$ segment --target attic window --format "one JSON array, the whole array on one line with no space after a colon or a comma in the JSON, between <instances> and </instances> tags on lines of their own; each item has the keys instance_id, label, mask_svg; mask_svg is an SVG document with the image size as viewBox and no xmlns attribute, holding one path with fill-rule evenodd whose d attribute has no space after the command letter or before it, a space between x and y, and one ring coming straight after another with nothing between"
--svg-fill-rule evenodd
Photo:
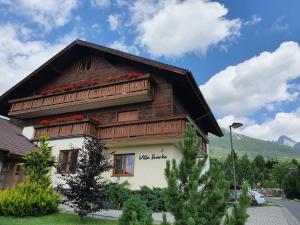
<instances>
[{"instance_id":1,"label":"attic window","mask_svg":"<svg viewBox=\"0 0 300 225\"><path fill-rule=\"evenodd\" d=\"M79 62L78 68L78 72L84 72L90 70L92 66L92 59L91 57L88 57L81 59Z\"/></svg>"}]
</instances>

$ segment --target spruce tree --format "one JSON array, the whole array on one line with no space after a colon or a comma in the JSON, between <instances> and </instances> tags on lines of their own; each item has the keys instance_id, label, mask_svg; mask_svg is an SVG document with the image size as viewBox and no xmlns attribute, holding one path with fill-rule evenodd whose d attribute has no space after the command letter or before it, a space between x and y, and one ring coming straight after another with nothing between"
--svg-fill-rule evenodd
<instances>
[{"instance_id":1,"label":"spruce tree","mask_svg":"<svg viewBox=\"0 0 300 225\"><path fill-rule=\"evenodd\" d=\"M166 196L168 208L175 218L175 225L216 225L220 224L222 218L226 211L226 202L229 191L229 187L224 177L224 173L221 172L219 167L217 165L214 169L210 169L205 174L201 174L208 159L201 160L197 158L199 151L200 143L197 137L195 128L190 124L188 124L184 135L184 139L180 146L183 156L178 165L175 160L167 161L165 172L166 179L168 185L166 189Z\"/></svg>"},{"instance_id":2,"label":"spruce tree","mask_svg":"<svg viewBox=\"0 0 300 225\"><path fill-rule=\"evenodd\" d=\"M103 208L103 207L99 202L99 196L102 196L109 185L108 182L101 177L101 174L111 169L111 161L109 155L105 151L104 146L101 142L96 139L90 138L85 138L83 147L79 151L79 156L77 165L72 167L76 168L75 174L62 174L62 177L65 182L57 186L59 192L67 199L63 202L72 208L80 217L82 221L83 217L90 213L95 212Z\"/></svg>"}]
</instances>

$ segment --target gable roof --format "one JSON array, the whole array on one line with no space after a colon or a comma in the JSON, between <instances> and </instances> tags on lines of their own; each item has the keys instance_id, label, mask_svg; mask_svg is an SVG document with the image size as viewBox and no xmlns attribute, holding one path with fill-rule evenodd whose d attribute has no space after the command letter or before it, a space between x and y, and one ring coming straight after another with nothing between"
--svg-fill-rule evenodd
<instances>
[{"instance_id":1,"label":"gable roof","mask_svg":"<svg viewBox=\"0 0 300 225\"><path fill-rule=\"evenodd\" d=\"M110 59L117 60L124 63L128 62L133 63L137 66L141 66L158 71L169 79L185 94L189 94L194 98L189 100L192 108L196 107L199 109L196 118L201 119L201 123L204 119L207 127L207 132L220 136L224 136L214 116L211 111L190 71L186 69L170 65L145 58L120 51L99 45L77 39L61 51L54 56L33 72L10 89L0 97L0 114L6 116L7 116L9 109L8 100L15 99L21 97L21 93L30 92L34 86L47 81L56 74L60 74L65 67L76 59L86 54L91 54L100 55Z\"/></svg>"},{"instance_id":2,"label":"gable roof","mask_svg":"<svg viewBox=\"0 0 300 225\"><path fill-rule=\"evenodd\" d=\"M29 150L34 149L35 145L28 140L27 138L22 135L22 130L21 128L16 126L10 121L6 119L0 118L0 151L3 151L8 153L9 154L20 156L25 156Z\"/></svg>"}]
</instances>

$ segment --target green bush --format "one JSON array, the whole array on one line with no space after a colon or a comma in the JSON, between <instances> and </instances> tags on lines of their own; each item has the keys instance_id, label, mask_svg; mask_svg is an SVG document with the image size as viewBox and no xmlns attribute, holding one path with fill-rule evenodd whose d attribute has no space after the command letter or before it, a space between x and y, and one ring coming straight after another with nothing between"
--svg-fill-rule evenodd
<instances>
[{"instance_id":1,"label":"green bush","mask_svg":"<svg viewBox=\"0 0 300 225\"><path fill-rule=\"evenodd\" d=\"M152 213L148 208L143 200L142 200L137 196L132 196L131 198L126 201L122 209L123 213L119 220L119 225L132 225L130 224L138 225L136 224L143 225L152 225Z\"/></svg>"},{"instance_id":2,"label":"green bush","mask_svg":"<svg viewBox=\"0 0 300 225\"><path fill-rule=\"evenodd\" d=\"M124 204L130 197L134 195L134 194L129 188L129 184L128 182L124 182L122 183L112 183L107 189L104 194L104 198L109 201L111 202L110 208L113 209L118 209L118 210L122 208Z\"/></svg>"},{"instance_id":3,"label":"green bush","mask_svg":"<svg viewBox=\"0 0 300 225\"><path fill-rule=\"evenodd\" d=\"M28 183L23 184L19 184L15 189L10 190L6 190L0 193L0 215L9 216L21 216L19 217L28 216L36 216L48 214L57 210L58 206L60 202L60 196L52 191L54 190L49 188L45 189L43 186L36 184Z\"/></svg>"},{"instance_id":4,"label":"green bush","mask_svg":"<svg viewBox=\"0 0 300 225\"><path fill-rule=\"evenodd\" d=\"M153 211L154 212L158 212L167 211L166 207L166 203L165 199L164 190L160 188L154 188L152 189L146 186L142 186L139 190L135 191L135 194L139 196L140 198L146 202L147 207Z\"/></svg>"}]
</instances>

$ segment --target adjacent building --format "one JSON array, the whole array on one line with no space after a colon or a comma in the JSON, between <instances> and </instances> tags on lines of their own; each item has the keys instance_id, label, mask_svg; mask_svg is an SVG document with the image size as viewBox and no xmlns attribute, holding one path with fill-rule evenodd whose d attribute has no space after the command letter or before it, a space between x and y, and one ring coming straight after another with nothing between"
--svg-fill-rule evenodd
<instances>
[{"instance_id":1,"label":"adjacent building","mask_svg":"<svg viewBox=\"0 0 300 225\"><path fill-rule=\"evenodd\" d=\"M142 185L161 187L165 187L164 171L166 160L174 158L179 160L182 156L178 143L182 139L187 122L191 122L196 127L201 143L199 151L199 158L207 154L208 132L222 137L222 132L213 115L190 71L87 42L76 40L0 97L0 114L8 117L22 125L24 136L33 141L37 140L41 134L47 133L50 138L50 142L53 147L53 155L57 157L59 166L53 170L54 186L59 180L60 174L73 172L72 163L81 153L77 151L82 145L85 136L97 138L105 142L108 151L112 156L113 170L104 175L109 179L123 181L127 180L135 190Z\"/></svg>"},{"instance_id":2,"label":"adjacent building","mask_svg":"<svg viewBox=\"0 0 300 225\"><path fill-rule=\"evenodd\" d=\"M21 167L20 163L22 162L23 158L30 150L35 148L35 145L30 142L27 138L22 135L22 128L19 127L11 121L0 117L0 190L15 187L19 183L25 181L25 174Z\"/></svg>"}]
</instances>

